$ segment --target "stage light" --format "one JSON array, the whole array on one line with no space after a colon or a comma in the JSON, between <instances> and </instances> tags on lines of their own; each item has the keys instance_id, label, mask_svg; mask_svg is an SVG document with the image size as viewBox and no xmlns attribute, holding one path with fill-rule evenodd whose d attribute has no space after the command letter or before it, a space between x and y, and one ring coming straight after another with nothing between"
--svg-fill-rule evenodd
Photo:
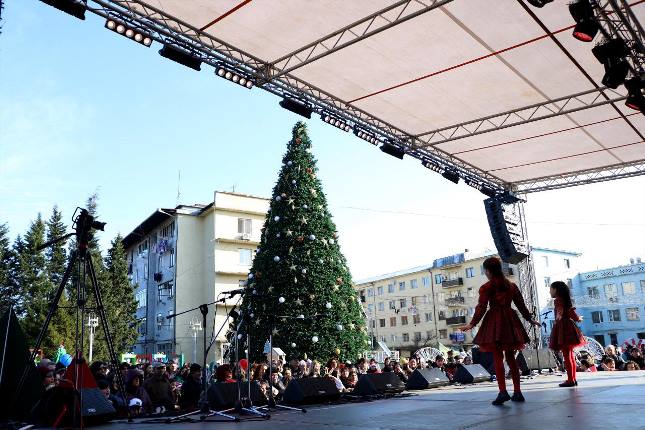
<instances>
[{"instance_id":1,"label":"stage light","mask_svg":"<svg viewBox=\"0 0 645 430\"><path fill-rule=\"evenodd\" d=\"M536 7L541 8L547 4L553 1L554 0L527 0L532 6Z\"/></svg>"},{"instance_id":2,"label":"stage light","mask_svg":"<svg viewBox=\"0 0 645 430\"><path fill-rule=\"evenodd\" d=\"M379 145L380 141L377 137L363 130L357 126L355 126L354 129L354 134L358 137L374 145Z\"/></svg>"},{"instance_id":3,"label":"stage light","mask_svg":"<svg viewBox=\"0 0 645 430\"><path fill-rule=\"evenodd\" d=\"M633 77L626 81L625 82L625 86L628 91L628 95L626 100L625 105L631 109L639 111L645 114L645 98L642 93L643 83L640 77Z\"/></svg>"},{"instance_id":4,"label":"stage light","mask_svg":"<svg viewBox=\"0 0 645 430\"><path fill-rule=\"evenodd\" d=\"M482 193L483 194L491 198L496 196L497 192L493 189L482 184L478 182L468 178L467 177L464 181L466 184L476 189Z\"/></svg>"},{"instance_id":5,"label":"stage light","mask_svg":"<svg viewBox=\"0 0 645 430\"><path fill-rule=\"evenodd\" d=\"M389 142L384 142L382 146L380 148L381 151L387 154L399 159L403 159L403 158L405 154L405 150L402 148Z\"/></svg>"},{"instance_id":6,"label":"stage light","mask_svg":"<svg viewBox=\"0 0 645 430\"><path fill-rule=\"evenodd\" d=\"M578 0L569 4L569 10L571 15L576 23L573 32L573 37L584 42L591 42L598 32L600 27L598 22L594 15L593 7L588 0Z\"/></svg>"},{"instance_id":7,"label":"stage light","mask_svg":"<svg viewBox=\"0 0 645 430\"><path fill-rule=\"evenodd\" d=\"M80 0L41 0L45 3L56 8L61 11L73 16L84 21L85 17L85 12L87 8L85 3Z\"/></svg>"},{"instance_id":8,"label":"stage light","mask_svg":"<svg viewBox=\"0 0 645 430\"><path fill-rule=\"evenodd\" d=\"M295 99L287 98L286 97L278 104L283 108L306 118L310 119L313 111L309 105Z\"/></svg>"},{"instance_id":9,"label":"stage light","mask_svg":"<svg viewBox=\"0 0 645 430\"><path fill-rule=\"evenodd\" d=\"M615 38L596 45L592 50L593 55L604 65L605 71L602 81L603 85L616 90L619 85L623 84L629 71L629 66L625 58L628 52L627 47L623 39Z\"/></svg>"},{"instance_id":10,"label":"stage light","mask_svg":"<svg viewBox=\"0 0 645 430\"><path fill-rule=\"evenodd\" d=\"M460 179L458 172L451 170L445 170L441 175L446 179L456 184L458 184Z\"/></svg>"},{"instance_id":11,"label":"stage light","mask_svg":"<svg viewBox=\"0 0 645 430\"><path fill-rule=\"evenodd\" d=\"M227 69L228 66L226 66L223 64L219 64L215 72L217 76L222 77L233 82L250 89L253 86L250 79L241 75L237 72ZM251 83L251 85L248 84Z\"/></svg>"},{"instance_id":12,"label":"stage light","mask_svg":"<svg viewBox=\"0 0 645 430\"><path fill-rule=\"evenodd\" d=\"M190 52L172 45L164 44L162 49L158 51L160 55L171 60L194 70L199 71L201 70L201 59L191 54Z\"/></svg>"},{"instance_id":13,"label":"stage light","mask_svg":"<svg viewBox=\"0 0 645 430\"><path fill-rule=\"evenodd\" d=\"M438 165L430 161L425 160L421 162L423 166L435 172L439 173L443 173L445 169Z\"/></svg>"},{"instance_id":14,"label":"stage light","mask_svg":"<svg viewBox=\"0 0 645 430\"><path fill-rule=\"evenodd\" d=\"M322 115L321 113L321 119L325 122L330 124L346 132L349 132L352 128L351 126L344 121L338 118L334 117L327 113L323 113Z\"/></svg>"},{"instance_id":15,"label":"stage light","mask_svg":"<svg viewBox=\"0 0 645 430\"><path fill-rule=\"evenodd\" d=\"M129 38L134 40L140 44L150 47L152 40L149 35L143 32L139 29L135 27L131 27L127 24L116 20L111 18L108 18L105 23L105 27L110 30Z\"/></svg>"}]
</instances>

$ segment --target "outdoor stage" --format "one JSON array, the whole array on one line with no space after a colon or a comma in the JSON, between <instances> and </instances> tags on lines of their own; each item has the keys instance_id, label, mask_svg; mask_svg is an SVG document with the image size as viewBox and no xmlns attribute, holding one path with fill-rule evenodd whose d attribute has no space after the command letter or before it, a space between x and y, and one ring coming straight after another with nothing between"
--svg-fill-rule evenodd
<instances>
[{"instance_id":1,"label":"outdoor stage","mask_svg":"<svg viewBox=\"0 0 645 430\"><path fill-rule=\"evenodd\" d=\"M490 404L497 394L497 383L487 383L457 387L448 387L415 392L411 396L364 402L310 407L307 413L293 412L275 412L269 421L243 421L239 423L222 423L218 422L185 424L131 424L120 422L100 427L106 430L118 430L135 427L145 429L163 429L172 430L180 427L189 429L218 428L228 427L235 430L262 429L300 430L383 429L516 429L605 429L609 427L621 429L645 429L645 415L642 410L645 403L645 371L598 373L578 373L580 386L576 388L561 388L556 385L563 380L561 376L540 376L534 379L522 381L523 391L527 401L523 404L508 402L503 407L495 407Z\"/></svg>"}]
</instances>

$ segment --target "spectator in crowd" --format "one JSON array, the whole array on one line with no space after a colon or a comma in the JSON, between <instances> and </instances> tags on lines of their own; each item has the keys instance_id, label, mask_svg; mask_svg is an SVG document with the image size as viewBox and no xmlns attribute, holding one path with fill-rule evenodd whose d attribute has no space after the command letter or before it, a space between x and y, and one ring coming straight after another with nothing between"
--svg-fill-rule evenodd
<instances>
[{"instance_id":1,"label":"spectator in crowd","mask_svg":"<svg viewBox=\"0 0 645 430\"><path fill-rule=\"evenodd\" d=\"M627 351L626 355L626 359L629 361L635 362L638 366L640 368L645 368L645 358L644 360L643 354L640 348L636 347L632 347Z\"/></svg>"},{"instance_id":2,"label":"spectator in crowd","mask_svg":"<svg viewBox=\"0 0 645 430\"><path fill-rule=\"evenodd\" d=\"M328 360L326 368L326 373L329 374L336 370L338 370L339 366L338 362L336 358L330 358L332 359Z\"/></svg>"},{"instance_id":3,"label":"spectator in crowd","mask_svg":"<svg viewBox=\"0 0 645 430\"><path fill-rule=\"evenodd\" d=\"M285 387L286 388L293 378L292 374L292 370L290 368L286 368L283 372L282 382Z\"/></svg>"},{"instance_id":4,"label":"spectator in crowd","mask_svg":"<svg viewBox=\"0 0 645 430\"><path fill-rule=\"evenodd\" d=\"M90 366L90 370L95 380L102 379L107 379L107 377L109 370L107 363L100 361L94 361Z\"/></svg>"},{"instance_id":5,"label":"spectator in crowd","mask_svg":"<svg viewBox=\"0 0 645 430\"><path fill-rule=\"evenodd\" d=\"M591 359L587 358L583 358L580 362L580 367L582 372L597 372L597 369L594 362Z\"/></svg>"},{"instance_id":6,"label":"spectator in crowd","mask_svg":"<svg viewBox=\"0 0 645 430\"><path fill-rule=\"evenodd\" d=\"M473 364L472 359L473 358L469 355L466 355L463 360L463 365L469 365Z\"/></svg>"},{"instance_id":7,"label":"spectator in crowd","mask_svg":"<svg viewBox=\"0 0 645 430\"><path fill-rule=\"evenodd\" d=\"M166 373L166 364L159 362L154 365L154 372L152 376L148 378L146 378L143 386L149 396L155 412L163 412L167 410L175 409L172 402L173 398L172 389Z\"/></svg>"},{"instance_id":8,"label":"spectator in crowd","mask_svg":"<svg viewBox=\"0 0 645 430\"><path fill-rule=\"evenodd\" d=\"M618 355L614 346L615 345L608 345L605 349L605 354L603 358L611 358L614 362L615 366L615 370L622 370L622 369L624 365L624 360Z\"/></svg>"},{"instance_id":9,"label":"spectator in crowd","mask_svg":"<svg viewBox=\"0 0 645 430\"><path fill-rule=\"evenodd\" d=\"M447 363L453 363L454 361L454 352L453 350L449 350L447 353Z\"/></svg>"},{"instance_id":10,"label":"spectator in crowd","mask_svg":"<svg viewBox=\"0 0 645 430\"><path fill-rule=\"evenodd\" d=\"M390 357L386 357L384 360L384 365L382 371L385 372L392 372L393 370L391 363Z\"/></svg>"},{"instance_id":11,"label":"spectator in crowd","mask_svg":"<svg viewBox=\"0 0 645 430\"><path fill-rule=\"evenodd\" d=\"M605 371L616 371L616 365L614 359L608 356L605 356L602 360L601 366L600 370Z\"/></svg>"},{"instance_id":12,"label":"spectator in crowd","mask_svg":"<svg viewBox=\"0 0 645 430\"><path fill-rule=\"evenodd\" d=\"M315 360L314 359L310 375L308 376L313 377L321 377L321 364L319 361Z\"/></svg>"},{"instance_id":13,"label":"spectator in crowd","mask_svg":"<svg viewBox=\"0 0 645 430\"><path fill-rule=\"evenodd\" d=\"M196 363L191 364L189 374L187 378L183 383L181 387L180 404L181 409L195 409L199 407L199 402L201 391L201 387L202 369L200 365Z\"/></svg>"},{"instance_id":14,"label":"spectator in crowd","mask_svg":"<svg viewBox=\"0 0 645 430\"><path fill-rule=\"evenodd\" d=\"M232 383L237 382L233 377L233 372L230 364L223 364L218 366L216 372L216 381L222 383Z\"/></svg>"},{"instance_id":15,"label":"spectator in crowd","mask_svg":"<svg viewBox=\"0 0 645 430\"><path fill-rule=\"evenodd\" d=\"M454 377L457 370L458 365L456 362L456 358L455 356L452 363L445 364L444 371L449 380L452 381L454 380Z\"/></svg>"},{"instance_id":16,"label":"spectator in crowd","mask_svg":"<svg viewBox=\"0 0 645 430\"><path fill-rule=\"evenodd\" d=\"M173 405L178 409L181 402L181 389L183 380L178 376L177 377L170 379L169 378L170 385L171 383L171 388L173 399Z\"/></svg>"},{"instance_id":17,"label":"spectator in crowd","mask_svg":"<svg viewBox=\"0 0 645 430\"><path fill-rule=\"evenodd\" d=\"M627 361L625 365L624 370L627 371L641 370L641 367L634 361Z\"/></svg>"},{"instance_id":18,"label":"spectator in crowd","mask_svg":"<svg viewBox=\"0 0 645 430\"><path fill-rule=\"evenodd\" d=\"M438 355L435 359L435 361L432 366L432 367L441 369L442 370L445 372L445 366L446 362L444 357L440 355Z\"/></svg>"},{"instance_id":19,"label":"spectator in crowd","mask_svg":"<svg viewBox=\"0 0 645 430\"><path fill-rule=\"evenodd\" d=\"M380 373L381 371L378 364L375 359L371 359L369 363L369 366L367 372L369 374Z\"/></svg>"},{"instance_id":20,"label":"spectator in crowd","mask_svg":"<svg viewBox=\"0 0 645 430\"><path fill-rule=\"evenodd\" d=\"M272 372L270 377L271 381L271 385L273 389L273 393L275 398L279 400L280 399L281 399L286 389L285 385L280 378L280 374L276 372Z\"/></svg>"},{"instance_id":21,"label":"spectator in crowd","mask_svg":"<svg viewBox=\"0 0 645 430\"><path fill-rule=\"evenodd\" d=\"M298 379L300 378L307 377L308 375L307 369L307 365L306 361L302 360L301 359L298 363L297 369L295 373L294 374L294 378Z\"/></svg>"},{"instance_id":22,"label":"spectator in crowd","mask_svg":"<svg viewBox=\"0 0 645 430\"><path fill-rule=\"evenodd\" d=\"M407 382L408 378L408 377L405 371L399 362L395 362L394 364L393 371L403 382Z\"/></svg>"},{"instance_id":23,"label":"spectator in crowd","mask_svg":"<svg viewBox=\"0 0 645 430\"><path fill-rule=\"evenodd\" d=\"M173 379L180 375L179 368L177 361L174 360L169 363L168 373L168 377L169 379Z\"/></svg>"},{"instance_id":24,"label":"spectator in crowd","mask_svg":"<svg viewBox=\"0 0 645 430\"><path fill-rule=\"evenodd\" d=\"M122 381L125 381L127 377L128 371L130 368L130 367L129 363L125 362L121 362L119 366L119 371L121 375Z\"/></svg>"},{"instance_id":25,"label":"spectator in crowd","mask_svg":"<svg viewBox=\"0 0 645 430\"><path fill-rule=\"evenodd\" d=\"M408 376L410 375L417 369L418 365L417 359L415 357L411 357L408 362Z\"/></svg>"},{"instance_id":26,"label":"spectator in crowd","mask_svg":"<svg viewBox=\"0 0 645 430\"><path fill-rule=\"evenodd\" d=\"M365 358L361 358L357 361L356 365L358 374L366 374L369 367L366 359Z\"/></svg>"},{"instance_id":27,"label":"spectator in crowd","mask_svg":"<svg viewBox=\"0 0 645 430\"><path fill-rule=\"evenodd\" d=\"M343 384L347 392L351 392L356 386L358 382L358 374L356 369L352 368L349 372L348 376L346 380Z\"/></svg>"},{"instance_id":28,"label":"spectator in crowd","mask_svg":"<svg viewBox=\"0 0 645 430\"><path fill-rule=\"evenodd\" d=\"M266 371L268 368L267 364L262 363L255 365L251 379L259 382L262 381L266 381L267 379Z\"/></svg>"},{"instance_id":29,"label":"spectator in crowd","mask_svg":"<svg viewBox=\"0 0 645 430\"><path fill-rule=\"evenodd\" d=\"M147 391L143 386L143 376L142 372L136 369L130 369L126 375L125 390L126 399L123 401L118 393L119 399L118 403L124 405L128 404L132 412L137 414L151 412L153 404ZM136 398L140 402L131 402ZM133 408L133 406L137 406L140 408Z\"/></svg>"}]
</instances>

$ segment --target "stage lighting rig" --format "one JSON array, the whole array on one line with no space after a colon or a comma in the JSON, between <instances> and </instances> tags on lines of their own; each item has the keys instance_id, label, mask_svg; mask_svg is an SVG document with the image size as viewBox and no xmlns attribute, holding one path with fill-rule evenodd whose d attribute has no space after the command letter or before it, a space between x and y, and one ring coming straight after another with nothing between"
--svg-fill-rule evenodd
<instances>
[{"instance_id":1,"label":"stage lighting rig","mask_svg":"<svg viewBox=\"0 0 645 430\"><path fill-rule=\"evenodd\" d=\"M496 196L497 194L496 190L493 189L469 178L465 178L464 181L467 185L472 187L476 189L486 196L491 197L491 198Z\"/></svg>"},{"instance_id":2,"label":"stage lighting rig","mask_svg":"<svg viewBox=\"0 0 645 430\"><path fill-rule=\"evenodd\" d=\"M110 18L108 18L105 23L105 28L133 40L138 43L147 47L151 46L153 40L151 36L137 28L123 22Z\"/></svg>"},{"instance_id":3,"label":"stage lighting rig","mask_svg":"<svg viewBox=\"0 0 645 430\"><path fill-rule=\"evenodd\" d=\"M628 95L626 100L625 105L630 108L641 112L645 114L645 98L642 92L643 86L643 81L640 76L635 76L625 81L625 87L628 91Z\"/></svg>"},{"instance_id":4,"label":"stage lighting rig","mask_svg":"<svg viewBox=\"0 0 645 430\"><path fill-rule=\"evenodd\" d=\"M623 84L629 71L629 65L625 57L628 53L627 45L623 39L619 38L612 39L603 41L592 49L593 54L599 62L603 64L605 69L605 74L602 80L603 85L616 90L619 85Z\"/></svg>"},{"instance_id":5,"label":"stage lighting rig","mask_svg":"<svg viewBox=\"0 0 645 430\"><path fill-rule=\"evenodd\" d=\"M439 165L427 160L423 160L422 163L423 166L433 171L441 174L446 170L440 166Z\"/></svg>"},{"instance_id":6,"label":"stage lighting rig","mask_svg":"<svg viewBox=\"0 0 645 430\"><path fill-rule=\"evenodd\" d=\"M543 7L547 4L552 2L554 0L527 0L531 5L538 8L542 8Z\"/></svg>"},{"instance_id":7,"label":"stage lighting rig","mask_svg":"<svg viewBox=\"0 0 645 430\"><path fill-rule=\"evenodd\" d=\"M456 184L458 184L460 179L460 176L458 172L453 170L446 169L441 175L446 179Z\"/></svg>"},{"instance_id":8,"label":"stage lighting rig","mask_svg":"<svg viewBox=\"0 0 645 430\"><path fill-rule=\"evenodd\" d=\"M85 11L87 10L87 6L85 2L81 0L41 0L45 3L58 9L59 10L75 17L82 20L85 20Z\"/></svg>"},{"instance_id":9,"label":"stage lighting rig","mask_svg":"<svg viewBox=\"0 0 645 430\"><path fill-rule=\"evenodd\" d=\"M246 76L234 70L223 64L218 64L215 74L218 76L233 82L248 89L250 89L254 86L254 82Z\"/></svg>"},{"instance_id":10,"label":"stage lighting rig","mask_svg":"<svg viewBox=\"0 0 645 430\"><path fill-rule=\"evenodd\" d=\"M168 44L164 44L163 48L158 52L161 56L169 59L194 70L199 71L201 70L201 66L202 60L194 55L190 52L184 49Z\"/></svg>"},{"instance_id":11,"label":"stage lighting rig","mask_svg":"<svg viewBox=\"0 0 645 430\"><path fill-rule=\"evenodd\" d=\"M380 139L370 133L365 131L361 128L355 125L354 130L354 134L361 139L362 139L374 145L378 145L380 143Z\"/></svg>"},{"instance_id":12,"label":"stage lighting rig","mask_svg":"<svg viewBox=\"0 0 645 430\"><path fill-rule=\"evenodd\" d=\"M278 104L283 108L306 118L310 119L313 111L309 104L296 99L286 97Z\"/></svg>"},{"instance_id":13,"label":"stage lighting rig","mask_svg":"<svg viewBox=\"0 0 645 430\"><path fill-rule=\"evenodd\" d=\"M599 23L594 14L593 8L589 0L577 0L569 4L569 10L571 15L576 23L572 35L578 40L585 42L591 42L599 31L600 27Z\"/></svg>"},{"instance_id":14,"label":"stage lighting rig","mask_svg":"<svg viewBox=\"0 0 645 430\"><path fill-rule=\"evenodd\" d=\"M353 128L343 120L340 119L335 117L328 113L324 112L321 115L321 119L325 122L334 126L346 132L348 132Z\"/></svg>"},{"instance_id":15,"label":"stage lighting rig","mask_svg":"<svg viewBox=\"0 0 645 430\"><path fill-rule=\"evenodd\" d=\"M384 142L380 149L383 152L394 157L402 160L405 154L405 150L397 145L394 144L390 142Z\"/></svg>"}]
</instances>

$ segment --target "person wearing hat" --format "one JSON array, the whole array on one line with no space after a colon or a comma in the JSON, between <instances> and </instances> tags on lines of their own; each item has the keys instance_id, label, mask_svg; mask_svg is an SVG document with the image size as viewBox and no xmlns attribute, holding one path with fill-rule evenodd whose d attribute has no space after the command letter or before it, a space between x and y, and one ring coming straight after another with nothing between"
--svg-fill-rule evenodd
<instances>
[{"instance_id":1,"label":"person wearing hat","mask_svg":"<svg viewBox=\"0 0 645 430\"><path fill-rule=\"evenodd\" d=\"M191 363L189 374L186 380L181 387L180 405L181 409L194 409L199 407L199 401L201 393L201 387L202 369L200 365L196 363Z\"/></svg>"},{"instance_id":2,"label":"person wearing hat","mask_svg":"<svg viewBox=\"0 0 645 430\"><path fill-rule=\"evenodd\" d=\"M166 373L166 365L162 362L157 362L154 366L154 372L152 376L146 379L143 385L151 400L152 406L155 410L161 411L165 409L170 410L174 409L173 401L172 388Z\"/></svg>"}]
</instances>

